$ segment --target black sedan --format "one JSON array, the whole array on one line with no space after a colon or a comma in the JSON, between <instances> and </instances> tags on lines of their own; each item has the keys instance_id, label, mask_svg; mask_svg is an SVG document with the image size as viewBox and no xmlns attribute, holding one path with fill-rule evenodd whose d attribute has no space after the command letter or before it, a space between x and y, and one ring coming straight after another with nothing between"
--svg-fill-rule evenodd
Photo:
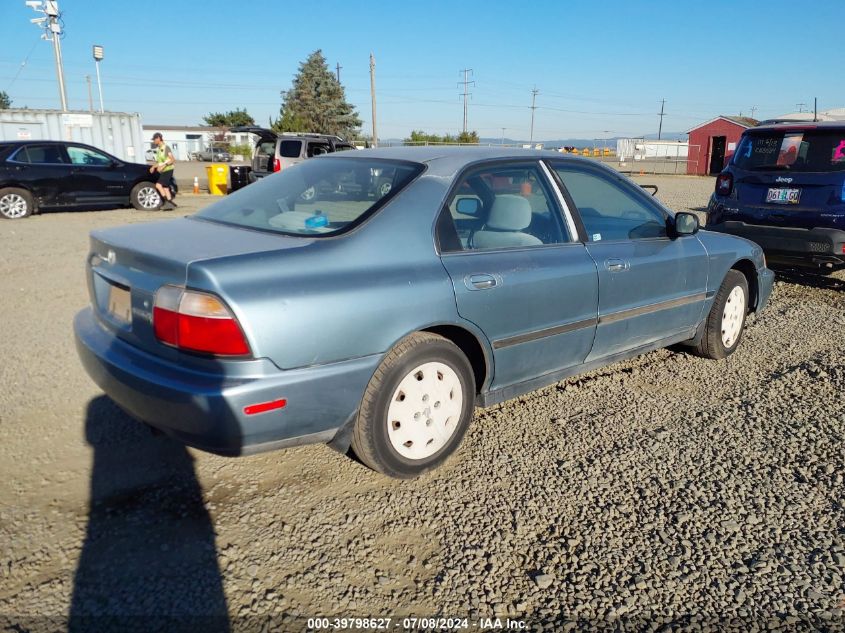
<instances>
[{"instance_id":1,"label":"black sedan","mask_svg":"<svg viewBox=\"0 0 845 633\"><path fill-rule=\"evenodd\" d=\"M19 219L47 209L102 208L131 205L137 209L153 210L158 208L162 202L155 188L156 174L150 174L148 165L124 162L96 148L79 143L54 141L19 141L15 142L0 142L0 218Z\"/></svg>"}]
</instances>

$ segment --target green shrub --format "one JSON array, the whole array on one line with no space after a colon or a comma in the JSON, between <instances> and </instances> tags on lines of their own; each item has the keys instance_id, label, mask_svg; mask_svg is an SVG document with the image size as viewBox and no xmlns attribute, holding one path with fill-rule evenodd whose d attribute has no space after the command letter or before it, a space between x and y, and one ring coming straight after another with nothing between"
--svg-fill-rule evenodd
<instances>
[{"instance_id":1,"label":"green shrub","mask_svg":"<svg viewBox=\"0 0 845 633\"><path fill-rule=\"evenodd\" d=\"M231 144L228 151L229 151L230 155L239 155L243 156L245 160L249 160L252 156L252 145L244 143L246 144Z\"/></svg>"}]
</instances>

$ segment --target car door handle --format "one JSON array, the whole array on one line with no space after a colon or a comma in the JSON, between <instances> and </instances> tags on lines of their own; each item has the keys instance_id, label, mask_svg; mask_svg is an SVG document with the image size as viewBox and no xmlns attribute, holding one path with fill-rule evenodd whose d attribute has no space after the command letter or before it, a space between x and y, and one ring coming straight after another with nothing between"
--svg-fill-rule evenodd
<instances>
[{"instance_id":1,"label":"car door handle","mask_svg":"<svg viewBox=\"0 0 845 633\"><path fill-rule=\"evenodd\" d=\"M621 272L629 269L630 265L629 262L621 259L612 258L605 260L605 268L610 272Z\"/></svg>"},{"instance_id":2,"label":"car door handle","mask_svg":"<svg viewBox=\"0 0 845 633\"><path fill-rule=\"evenodd\" d=\"M496 277L490 274L473 274L465 277L464 280L465 284L469 290L480 290L489 289L494 287L498 284Z\"/></svg>"}]
</instances>

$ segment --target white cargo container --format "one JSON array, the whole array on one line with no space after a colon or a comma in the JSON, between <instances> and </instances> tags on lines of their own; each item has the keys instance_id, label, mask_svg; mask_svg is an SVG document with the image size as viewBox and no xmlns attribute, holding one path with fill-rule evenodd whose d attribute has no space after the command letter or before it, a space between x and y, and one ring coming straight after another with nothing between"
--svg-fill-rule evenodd
<instances>
[{"instance_id":1,"label":"white cargo container","mask_svg":"<svg viewBox=\"0 0 845 633\"><path fill-rule=\"evenodd\" d=\"M150 145L143 142L140 114L134 113L105 112L105 113L81 111L64 112L56 110L18 109L0 110L0 141L25 140L56 140L81 142L101 149L127 162L144 163L144 148Z\"/></svg>"}]
</instances>

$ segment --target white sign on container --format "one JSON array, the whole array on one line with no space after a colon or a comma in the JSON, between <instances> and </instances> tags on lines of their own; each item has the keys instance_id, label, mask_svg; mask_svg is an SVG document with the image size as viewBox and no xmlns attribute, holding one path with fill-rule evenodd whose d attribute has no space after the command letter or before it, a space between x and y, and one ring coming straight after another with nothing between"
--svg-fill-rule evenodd
<instances>
[{"instance_id":1,"label":"white sign on container","mask_svg":"<svg viewBox=\"0 0 845 633\"><path fill-rule=\"evenodd\" d=\"M32 136L31 132L28 130L19 130L17 133L17 138L21 140L29 140L33 137Z\"/></svg>"},{"instance_id":2,"label":"white sign on container","mask_svg":"<svg viewBox=\"0 0 845 633\"><path fill-rule=\"evenodd\" d=\"M93 116L89 114L67 113L69 114L62 114L62 121L63 125L68 126L89 127L93 127Z\"/></svg>"}]
</instances>

